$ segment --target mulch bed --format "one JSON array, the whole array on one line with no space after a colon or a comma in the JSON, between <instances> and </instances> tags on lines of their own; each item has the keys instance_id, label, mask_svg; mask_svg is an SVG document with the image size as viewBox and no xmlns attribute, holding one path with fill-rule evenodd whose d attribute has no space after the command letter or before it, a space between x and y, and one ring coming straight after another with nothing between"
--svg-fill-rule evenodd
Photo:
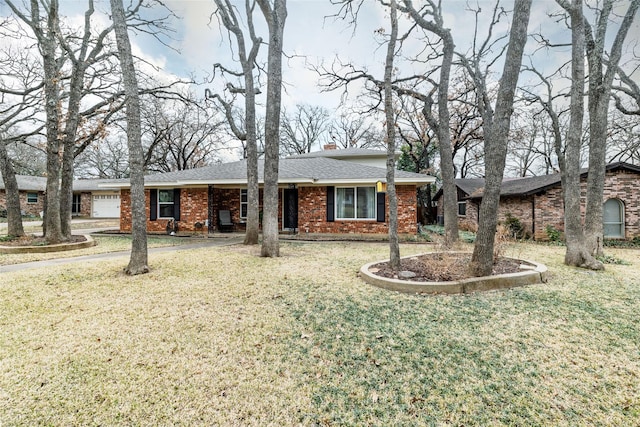
<instances>
[{"instance_id":1,"label":"mulch bed","mask_svg":"<svg viewBox=\"0 0 640 427\"><path fill-rule=\"evenodd\" d=\"M0 241L0 246L13 246L17 247L22 246L46 246L50 244L41 236L27 235L22 237L21 237L10 240L4 241ZM86 237L82 235L72 235L70 241L65 243L77 243L86 241Z\"/></svg>"},{"instance_id":2,"label":"mulch bed","mask_svg":"<svg viewBox=\"0 0 640 427\"><path fill-rule=\"evenodd\" d=\"M400 272L410 271L416 275L415 277L407 278L407 280L427 282L456 281L474 277L468 274L468 269L471 259L471 254L463 253L433 253L414 257L402 259ZM499 258L497 262L493 265L492 275L496 275L524 271L519 267L522 265L531 265L522 261L506 258ZM373 265L368 271L382 277L398 279L398 272L391 269L386 262Z\"/></svg>"}]
</instances>

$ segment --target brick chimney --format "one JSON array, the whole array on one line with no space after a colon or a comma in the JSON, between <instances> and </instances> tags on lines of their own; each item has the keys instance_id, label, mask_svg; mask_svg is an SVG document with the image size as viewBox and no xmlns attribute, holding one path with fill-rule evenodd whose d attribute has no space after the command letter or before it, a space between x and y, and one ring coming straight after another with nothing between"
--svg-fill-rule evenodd
<instances>
[{"instance_id":1,"label":"brick chimney","mask_svg":"<svg viewBox=\"0 0 640 427\"><path fill-rule=\"evenodd\" d=\"M325 150L335 150L337 149L337 145L334 143L330 143L332 144L325 144L323 148Z\"/></svg>"}]
</instances>

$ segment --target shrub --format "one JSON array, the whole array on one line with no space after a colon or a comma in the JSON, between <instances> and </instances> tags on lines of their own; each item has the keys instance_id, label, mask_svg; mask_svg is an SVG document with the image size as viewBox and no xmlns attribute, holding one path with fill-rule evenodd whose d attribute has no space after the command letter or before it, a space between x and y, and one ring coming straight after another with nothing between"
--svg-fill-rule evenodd
<instances>
[{"instance_id":1,"label":"shrub","mask_svg":"<svg viewBox=\"0 0 640 427\"><path fill-rule=\"evenodd\" d=\"M0 218L7 218L7 211L5 207L1 206L0 207Z\"/></svg>"},{"instance_id":2,"label":"shrub","mask_svg":"<svg viewBox=\"0 0 640 427\"><path fill-rule=\"evenodd\" d=\"M545 227L545 231L548 237L549 241L554 242L561 242L562 240L562 233L552 225L548 225Z\"/></svg>"},{"instance_id":3,"label":"shrub","mask_svg":"<svg viewBox=\"0 0 640 427\"><path fill-rule=\"evenodd\" d=\"M518 218L513 216L509 212L506 215L505 225L507 228L508 233L512 238L520 240L528 238L527 233L524 227L521 222Z\"/></svg>"}]
</instances>

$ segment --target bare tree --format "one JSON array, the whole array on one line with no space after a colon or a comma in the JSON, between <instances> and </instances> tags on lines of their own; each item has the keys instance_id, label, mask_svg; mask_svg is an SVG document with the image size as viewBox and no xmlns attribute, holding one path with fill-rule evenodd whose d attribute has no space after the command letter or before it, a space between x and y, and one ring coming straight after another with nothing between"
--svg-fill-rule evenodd
<instances>
[{"instance_id":1,"label":"bare tree","mask_svg":"<svg viewBox=\"0 0 640 427\"><path fill-rule=\"evenodd\" d=\"M247 29L251 43L247 46L247 41L234 8L229 0L215 0L218 9L216 13L227 30L234 36L242 69L241 73L230 72L217 63L219 68L231 74L244 79L244 90L235 91L245 96L245 107L244 126L242 130L236 123L231 110L231 105L218 95L217 99L224 107L227 120L235 136L243 142L247 161L247 223L244 244L253 245L258 243L259 225L259 198L258 175L258 138L256 116L256 94L260 92L255 86L254 70L256 66L256 60L262 39L256 35L253 19L253 13L256 5L255 1L245 0L245 11L247 23Z\"/></svg>"},{"instance_id":2,"label":"bare tree","mask_svg":"<svg viewBox=\"0 0 640 427\"><path fill-rule=\"evenodd\" d=\"M622 56L624 43L640 5L640 0L631 0L617 32L608 56L605 52L605 39L615 1L607 0L603 4L593 30L585 18L586 55L589 68L588 85L589 137L589 173L587 179L587 199L585 215L585 235L587 248L595 255L602 255L603 249L603 196L606 167L606 157L608 118L608 112L613 83ZM566 0L560 0L559 3L564 7Z\"/></svg>"},{"instance_id":3,"label":"bare tree","mask_svg":"<svg viewBox=\"0 0 640 427\"><path fill-rule=\"evenodd\" d=\"M463 178L484 177L484 141L482 117L478 108L477 94L473 80L468 75L464 69L460 69L452 81L449 97L450 107L450 137L451 141L454 175ZM495 92L490 90L489 95L491 99L495 99Z\"/></svg>"},{"instance_id":4,"label":"bare tree","mask_svg":"<svg viewBox=\"0 0 640 427\"><path fill-rule=\"evenodd\" d=\"M395 270L399 270L401 266L398 236L398 210L397 197L395 185L395 155L396 149L395 138L396 121L395 112L393 104L393 84L392 80L393 76L394 60L396 56L396 45L398 37L398 27L397 6L395 0L391 0L389 5L390 9L390 23L391 29L387 45L387 50L385 59L384 78L383 86L384 92L384 103L386 134L387 152L387 159L386 163L387 169L386 175L387 185L387 194L389 209L389 231L388 231L390 250L390 257L389 266Z\"/></svg>"},{"instance_id":5,"label":"bare tree","mask_svg":"<svg viewBox=\"0 0 640 427\"><path fill-rule=\"evenodd\" d=\"M4 183L7 215L7 232L8 236L19 237L25 235L21 218L21 210L20 205L19 190L14 170L11 161L8 156L6 147L6 143L4 139L0 137L0 171Z\"/></svg>"},{"instance_id":6,"label":"bare tree","mask_svg":"<svg viewBox=\"0 0 640 427\"><path fill-rule=\"evenodd\" d=\"M62 67L65 61L65 56L58 50L59 44L59 20L58 11L59 5L57 0L51 0L45 10L47 16L43 19L40 15L40 5L37 0L30 0L28 13L24 13L10 0L6 0L7 4L18 18L28 26L34 33L42 58L43 80L46 120L47 148L47 174L45 231L45 238L51 243L58 243L63 241L64 237L61 230L60 215L60 199L59 182L61 166L61 143L60 136L63 131L60 124L62 118L60 101L61 97L59 86L62 78Z\"/></svg>"},{"instance_id":7,"label":"bare tree","mask_svg":"<svg viewBox=\"0 0 640 427\"><path fill-rule=\"evenodd\" d=\"M438 151L437 137L434 131L427 123L422 113L422 108L417 100L413 98L401 98L399 100L401 106L398 117L397 130L401 144L401 154L398 160L397 169L411 172L430 174L435 176L440 174L435 167ZM433 211L432 184L427 184L418 189L418 202L422 212L421 223L426 224L434 223L436 219Z\"/></svg>"},{"instance_id":8,"label":"bare tree","mask_svg":"<svg viewBox=\"0 0 640 427\"><path fill-rule=\"evenodd\" d=\"M455 46L450 30L444 26L442 3L428 0L420 10L415 9L411 0L403 0L400 10L409 14L418 26L427 31L436 35L440 40L442 48L442 57L438 82L431 82L438 91L437 102L437 119L432 108L434 101L432 97L433 91L422 97L424 104L423 112L429 124L436 132L438 136L440 157L440 171L442 180L443 198L443 211L445 227L445 245L449 246L458 241L457 194L457 188L455 184L455 175L450 129L449 93L450 75L453 61Z\"/></svg>"},{"instance_id":9,"label":"bare tree","mask_svg":"<svg viewBox=\"0 0 640 427\"><path fill-rule=\"evenodd\" d=\"M143 157L141 138L141 122L138 86L126 21L124 8L121 0L110 0L115 35L118 48L126 97L127 123L127 131L129 156L131 192L132 232L132 248L129 263L125 270L127 274L132 275L143 274L149 272L146 227L146 206L144 186Z\"/></svg>"},{"instance_id":10,"label":"bare tree","mask_svg":"<svg viewBox=\"0 0 640 427\"><path fill-rule=\"evenodd\" d=\"M639 65L630 73L625 72L622 68L618 67L617 73L619 80L616 84L612 85L612 96L614 97L616 107L622 114L633 116L640 116L640 84L630 76L638 72L640 65ZM626 104L622 97L628 98L629 102ZM640 58L636 58L637 61Z\"/></svg>"},{"instance_id":11,"label":"bare tree","mask_svg":"<svg viewBox=\"0 0 640 427\"><path fill-rule=\"evenodd\" d=\"M128 151L126 135L117 134L109 136L101 140L99 144L93 144L76 157L75 175L80 178L102 178L119 179L129 177Z\"/></svg>"},{"instance_id":12,"label":"bare tree","mask_svg":"<svg viewBox=\"0 0 640 427\"><path fill-rule=\"evenodd\" d=\"M186 96L186 102L179 100L154 99L142 106L143 118L143 136L145 151L145 171L166 172L201 167L216 161L216 154L221 147L221 133L222 123L216 114L200 106L197 100Z\"/></svg>"},{"instance_id":13,"label":"bare tree","mask_svg":"<svg viewBox=\"0 0 640 427\"><path fill-rule=\"evenodd\" d=\"M279 257L278 212L278 180L280 129L283 42L284 28L287 15L286 0L256 0L267 22L269 29L268 67L267 94L267 102L265 120L265 151L264 176L263 227L263 240L261 251L263 257Z\"/></svg>"},{"instance_id":14,"label":"bare tree","mask_svg":"<svg viewBox=\"0 0 640 427\"><path fill-rule=\"evenodd\" d=\"M493 268L495 235L497 228L497 214L506 156L511 117L524 48L527 38L527 30L530 14L531 0L515 0L512 22L503 71L500 81L494 110L489 101L485 75L480 68L480 61L490 43L488 39L470 61L466 58L461 58L471 76L473 77L480 102L480 110L483 117L483 127L485 139L485 184L483 198L479 214L479 228L469 269L474 276L489 276ZM493 10L496 17L497 8Z\"/></svg>"},{"instance_id":15,"label":"bare tree","mask_svg":"<svg viewBox=\"0 0 640 427\"><path fill-rule=\"evenodd\" d=\"M282 128L281 133L281 152L285 155L309 153L313 151L314 146L321 147L324 141L326 142L329 119L329 112L323 107L304 104L298 104L292 114L283 109L281 124Z\"/></svg>"},{"instance_id":16,"label":"bare tree","mask_svg":"<svg viewBox=\"0 0 640 427\"><path fill-rule=\"evenodd\" d=\"M328 127L329 140L339 148L380 148L384 147L383 138L380 131L376 129L374 125L371 121L369 115L355 112L342 112L336 119L332 120Z\"/></svg>"}]
</instances>

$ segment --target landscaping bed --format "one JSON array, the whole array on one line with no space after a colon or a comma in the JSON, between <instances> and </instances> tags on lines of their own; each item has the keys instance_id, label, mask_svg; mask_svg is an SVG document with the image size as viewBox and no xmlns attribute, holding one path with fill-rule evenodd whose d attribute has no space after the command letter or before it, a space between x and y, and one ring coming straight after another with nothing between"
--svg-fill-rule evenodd
<instances>
[{"instance_id":1,"label":"landscaping bed","mask_svg":"<svg viewBox=\"0 0 640 427\"><path fill-rule=\"evenodd\" d=\"M416 281L434 282L449 281L454 281L472 278L468 271L468 267L471 260L471 253L449 252L440 252L438 253L432 253L401 259L401 269L397 271L389 267L388 262L384 262L373 265L370 270L378 276L399 279L399 272L405 272L405 277L410 276L411 280ZM522 265L533 267L531 263L504 257L500 257L493 266L492 275L504 274L522 272ZM406 272L410 272L414 275L407 275Z\"/></svg>"}]
</instances>

